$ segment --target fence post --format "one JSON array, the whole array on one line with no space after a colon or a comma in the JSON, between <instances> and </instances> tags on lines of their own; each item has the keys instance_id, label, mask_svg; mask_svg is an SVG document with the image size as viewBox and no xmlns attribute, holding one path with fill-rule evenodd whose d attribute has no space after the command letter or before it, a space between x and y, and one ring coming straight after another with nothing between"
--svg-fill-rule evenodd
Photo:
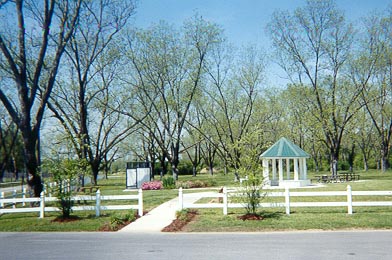
<instances>
[{"instance_id":1,"label":"fence post","mask_svg":"<svg viewBox=\"0 0 392 260\"><path fill-rule=\"evenodd\" d=\"M139 195L138 198L138 214L140 217L143 216L143 193L142 189L139 189L138 194Z\"/></svg>"},{"instance_id":2,"label":"fence post","mask_svg":"<svg viewBox=\"0 0 392 260\"><path fill-rule=\"evenodd\" d=\"M22 193L23 203L22 201L22 206L25 206L26 193L27 189L25 188L23 188Z\"/></svg>"},{"instance_id":3,"label":"fence post","mask_svg":"<svg viewBox=\"0 0 392 260\"><path fill-rule=\"evenodd\" d=\"M349 215L353 214L352 201L352 189L350 185L348 185L347 188L347 196L348 210L348 214L351 214Z\"/></svg>"},{"instance_id":4,"label":"fence post","mask_svg":"<svg viewBox=\"0 0 392 260\"><path fill-rule=\"evenodd\" d=\"M289 189L286 185L285 190L285 204L286 214L289 215L290 215L290 194Z\"/></svg>"},{"instance_id":5,"label":"fence post","mask_svg":"<svg viewBox=\"0 0 392 260\"><path fill-rule=\"evenodd\" d=\"M96 193L96 217L99 217L100 215L100 205L101 199L100 190L98 189Z\"/></svg>"},{"instance_id":6,"label":"fence post","mask_svg":"<svg viewBox=\"0 0 392 260\"><path fill-rule=\"evenodd\" d=\"M226 215L228 214L228 199L227 188L225 187L223 187L223 214Z\"/></svg>"},{"instance_id":7,"label":"fence post","mask_svg":"<svg viewBox=\"0 0 392 260\"><path fill-rule=\"evenodd\" d=\"M43 190L40 194L40 217L38 218L44 218L45 204L45 193Z\"/></svg>"},{"instance_id":8,"label":"fence post","mask_svg":"<svg viewBox=\"0 0 392 260\"><path fill-rule=\"evenodd\" d=\"M5 193L3 192L1 192L0 197L0 199L4 199L5 197ZM0 206L0 208L4 208L4 203L5 202L1 201Z\"/></svg>"},{"instance_id":9,"label":"fence post","mask_svg":"<svg viewBox=\"0 0 392 260\"><path fill-rule=\"evenodd\" d=\"M182 210L183 208L183 190L181 186L179 189L179 210Z\"/></svg>"},{"instance_id":10,"label":"fence post","mask_svg":"<svg viewBox=\"0 0 392 260\"><path fill-rule=\"evenodd\" d=\"M13 197L15 200L17 196L17 192L15 188L13 191ZM16 202L13 203L13 207L15 210L16 206Z\"/></svg>"}]
</instances>

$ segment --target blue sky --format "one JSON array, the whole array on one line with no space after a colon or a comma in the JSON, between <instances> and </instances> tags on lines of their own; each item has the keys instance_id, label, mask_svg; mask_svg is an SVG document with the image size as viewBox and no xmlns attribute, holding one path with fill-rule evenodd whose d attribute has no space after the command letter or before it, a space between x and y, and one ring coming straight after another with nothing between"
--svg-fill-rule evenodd
<instances>
[{"instance_id":1,"label":"blue sky","mask_svg":"<svg viewBox=\"0 0 392 260\"><path fill-rule=\"evenodd\" d=\"M264 30L266 24L270 21L271 15L275 9L290 10L305 5L306 0L139 0L135 18L136 27L146 27L161 20L167 21L176 25L181 25L183 21L192 16L196 11L208 20L218 23L224 28L226 36L235 44L240 45L248 43L260 43L268 38ZM371 11L376 9L380 10L385 10L392 1L390 0L336 0L337 6L344 11L349 19L356 22Z\"/></svg>"},{"instance_id":2,"label":"blue sky","mask_svg":"<svg viewBox=\"0 0 392 260\"><path fill-rule=\"evenodd\" d=\"M135 17L135 26L143 28L147 27L154 23L164 20L177 26L182 25L183 21L189 18L196 12L200 14L206 19L222 26L229 41L238 46L245 45L249 43L256 44L266 50L270 49L270 41L268 36L265 32L265 28L270 19L274 10L293 10L306 4L306 0L139 0ZM345 12L347 19L355 23L359 22L362 17L375 10L382 11L387 9L388 5L392 5L392 0L336 0L337 7Z\"/></svg>"}]
</instances>

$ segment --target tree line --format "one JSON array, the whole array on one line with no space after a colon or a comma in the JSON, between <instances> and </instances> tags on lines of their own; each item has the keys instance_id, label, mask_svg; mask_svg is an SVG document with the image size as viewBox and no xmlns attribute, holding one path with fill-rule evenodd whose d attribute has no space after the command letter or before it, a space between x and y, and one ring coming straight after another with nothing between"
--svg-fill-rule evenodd
<instances>
[{"instance_id":1,"label":"tree line","mask_svg":"<svg viewBox=\"0 0 392 260\"><path fill-rule=\"evenodd\" d=\"M86 159L95 183L100 172L108 172L116 159L123 158L155 162L152 167L159 167L162 176L171 170L174 178L178 178L180 161L186 161L192 166L194 176L201 166L207 167L212 175L217 166L236 173L249 161L249 153L257 163L261 153L282 136L289 138L311 154L310 167L316 170L330 169L333 175L341 167L377 167L385 171L390 167L392 122L392 9L387 7L383 13L371 14L355 25L347 21L345 14L330 0L309 0L304 6L292 11L275 10L266 29L274 46L268 51L259 49L256 44L240 47L232 45L226 38L222 27L196 13L177 28L163 20L145 29L136 28L131 22L137 7L135 2L110 0L102 1L16 1L1 2L0 59L1 140L1 178L5 170L26 169L29 184L37 197L42 189L40 174L41 159ZM267 69L271 62L277 62L284 71L290 83L284 86L269 83Z\"/></svg>"}]
</instances>

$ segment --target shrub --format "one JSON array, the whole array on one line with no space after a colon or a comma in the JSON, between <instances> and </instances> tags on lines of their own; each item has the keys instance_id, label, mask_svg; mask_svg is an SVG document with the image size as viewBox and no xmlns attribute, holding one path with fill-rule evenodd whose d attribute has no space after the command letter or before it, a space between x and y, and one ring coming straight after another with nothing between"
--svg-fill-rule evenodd
<instances>
[{"instance_id":1,"label":"shrub","mask_svg":"<svg viewBox=\"0 0 392 260\"><path fill-rule=\"evenodd\" d=\"M77 176L81 173L86 173L89 169L87 160L78 160L66 159L61 161L48 161L44 166L49 172L52 176L52 180L59 184L51 189L55 193L58 200L58 207L62 213L62 218L65 219L70 218L70 214L72 213L72 208L74 203L73 199L72 201L73 191L72 187L76 184Z\"/></svg>"},{"instance_id":2,"label":"shrub","mask_svg":"<svg viewBox=\"0 0 392 260\"><path fill-rule=\"evenodd\" d=\"M166 189L174 189L176 187L176 183L173 177L171 176L165 176L163 179L162 183L165 190Z\"/></svg>"},{"instance_id":3,"label":"shrub","mask_svg":"<svg viewBox=\"0 0 392 260\"><path fill-rule=\"evenodd\" d=\"M204 181L198 180L194 180L196 181L177 181L176 184L176 188L181 188L185 189L194 188L198 188L211 187L216 185L216 182L213 180Z\"/></svg>"},{"instance_id":4,"label":"shrub","mask_svg":"<svg viewBox=\"0 0 392 260\"><path fill-rule=\"evenodd\" d=\"M264 198L266 194L265 192L262 192L262 187L263 179L257 175L251 174L248 177L248 179L244 181L243 195L241 198L243 199L243 203L246 210L247 214L251 214L255 215L257 214L257 210L260 205L261 202Z\"/></svg>"},{"instance_id":5,"label":"shrub","mask_svg":"<svg viewBox=\"0 0 392 260\"><path fill-rule=\"evenodd\" d=\"M151 182L146 182L142 184L142 190L158 190L162 189L162 182L160 181L149 181Z\"/></svg>"},{"instance_id":6,"label":"shrub","mask_svg":"<svg viewBox=\"0 0 392 260\"><path fill-rule=\"evenodd\" d=\"M191 162L189 161L184 160L180 162L178 166L179 175L192 175L193 171L193 166Z\"/></svg>"},{"instance_id":7,"label":"shrub","mask_svg":"<svg viewBox=\"0 0 392 260\"><path fill-rule=\"evenodd\" d=\"M190 181L177 181L176 184L176 188L180 188L187 189L191 188L191 186L192 182Z\"/></svg>"},{"instance_id":8,"label":"shrub","mask_svg":"<svg viewBox=\"0 0 392 260\"><path fill-rule=\"evenodd\" d=\"M111 215L110 225L110 229L114 231L118 230L119 228L129 222L133 222L136 218L136 215L134 210L132 210L125 213L117 213L112 216Z\"/></svg>"},{"instance_id":9,"label":"shrub","mask_svg":"<svg viewBox=\"0 0 392 260\"><path fill-rule=\"evenodd\" d=\"M191 211L188 209L183 209L179 211L176 211L176 219L183 220L181 221L186 221L187 219L187 214Z\"/></svg>"}]
</instances>

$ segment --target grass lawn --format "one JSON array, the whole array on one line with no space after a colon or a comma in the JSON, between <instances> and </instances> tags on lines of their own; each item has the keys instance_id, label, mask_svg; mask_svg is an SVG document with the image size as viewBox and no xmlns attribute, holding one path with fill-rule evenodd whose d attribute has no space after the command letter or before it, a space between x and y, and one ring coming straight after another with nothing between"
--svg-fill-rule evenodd
<instances>
[{"instance_id":1,"label":"grass lawn","mask_svg":"<svg viewBox=\"0 0 392 260\"><path fill-rule=\"evenodd\" d=\"M242 232L293 230L313 230L358 229L392 229L392 207L354 207L354 215L348 215L345 207L329 207L325 208L292 208L292 213L289 217L284 214L284 208L266 209L261 209L264 218L260 221L244 221L237 218L246 212L242 209L229 209L229 214L224 216L221 209L198 209L198 214L194 220L186 226L185 231L192 232L231 232L244 231ZM125 215L129 211L104 211L101 217L96 217L93 211L79 211L72 214L78 218L76 220L67 222L58 222L53 220L60 215L56 213L46 213L45 219L38 219L38 213L20 213L0 215L0 231L98 231L105 225L111 222L114 216ZM352 190L392 190L392 171L382 174L376 170L367 172L359 172L361 176L361 181L345 183L330 183L318 188L307 189L307 191L345 191L348 183L352 186ZM162 203L178 196L178 190L173 190L143 191L144 203L144 210L149 211ZM112 176L107 180L99 180L102 195L129 194L129 191L125 191L125 174ZM196 177L188 176L179 176L180 181L195 180L212 181L217 184L211 189L218 189L223 186L234 186L239 184L233 182L234 178L233 174L226 175L218 174L211 176L204 174ZM392 200L391 196L386 196L376 199L383 200ZM310 173L309 179L319 174ZM310 198L310 201L317 201L319 198ZM361 200L367 199L361 196ZM196 192L193 190L185 192Z\"/></svg>"}]
</instances>

